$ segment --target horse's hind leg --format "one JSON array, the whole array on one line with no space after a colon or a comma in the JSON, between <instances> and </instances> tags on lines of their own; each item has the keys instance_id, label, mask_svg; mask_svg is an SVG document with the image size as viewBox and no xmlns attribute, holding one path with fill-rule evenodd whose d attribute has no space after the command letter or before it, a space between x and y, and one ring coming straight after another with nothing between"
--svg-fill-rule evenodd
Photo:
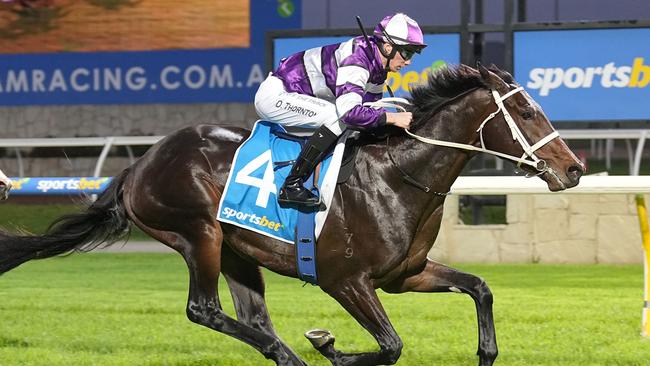
<instances>
[{"instance_id":1,"label":"horse's hind leg","mask_svg":"<svg viewBox=\"0 0 650 366\"><path fill-rule=\"evenodd\" d=\"M291 356L296 362L300 361L305 365L296 354L292 351L290 347L283 343L276 334L267 309L264 296L264 281L259 266L249 263L238 256L225 244L222 249L222 271L226 279L233 299L234 305L238 320L249 326L275 338L279 341L285 352Z\"/></svg>"},{"instance_id":2,"label":"horse's hind leg","mask_svg":"<svg viewBox=\"0 0 650 366\"><path fill-rule=\"evenodd\" d=\"M224 312L219 301L217 290L217 283L221 268L221 255L223 235L220 226L214 221L203 223L197 227L198 237L188 240L188 243L181 252L188 266L190 277L189 295L187 307L187 316L191 321L236 338L250 345L259 351L267 358L273 359L278 365L303 365L302 361L293 354L289 354L285 351L285 347L277 337L249 326L230 317Z\"/></svg>"},{"instance_id":3,"label":"horse's hind leg","mask_svg":"<svg viewBox=\"0 0 650 366\"><path fill-rule=\"evenodd\" d=\"M393 293L414 292L462 292L470 295L475 302L478 321L478 352L480 366L489 366L493 364L498 353L492 308L493 296L485 281L474 275L462 272L433 261L429 260L421 273L394 281L387 286L382 287L385 291Z\"/></svg>"},{"instance_id":4,"label":"horse's hind leg","mask_svg":"<svg viewBox=\"0 0 650 366\"><path fill-rule=\"evenodd\" d=\"M185 222L184 229L177 232L157 230L143 223L137 216L131 213L131 219L144 231L156 239L176 250L184 257L188 267L190 280L188 301L186 310L188 318L194 322L238 339L252 346L266 357L272 359L279 365L305 365L302 361L292 352L274 335L236 320L226 315L223 310L219 300L217 287L218 279L221 269L221 255L223 236L220 225L214 220L183 216L170 219L171 222Z\"/></svg>"},{"instance_id":5,"label":"horse's hind leg","mask_svg":"<svg viewBox=\"0 0 650 366\"><path fill-rule=\"evenodd\" d=\"M380 350L376 352L352 353L344 353L335 349L332 341L316 349L331 361L333 365L339 366L366 365L391 365L396 363L401 354L402 342L393 327L380 302L374 289L366 279L349 279L332 288L323 289L338 301L376 340L380 346Z\"/></svg>"}]
</instances>

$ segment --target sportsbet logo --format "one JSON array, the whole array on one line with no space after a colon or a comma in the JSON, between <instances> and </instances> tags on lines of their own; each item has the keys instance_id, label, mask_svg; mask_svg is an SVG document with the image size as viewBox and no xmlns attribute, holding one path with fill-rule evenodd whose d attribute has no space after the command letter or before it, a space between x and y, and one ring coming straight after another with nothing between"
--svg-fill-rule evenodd
<instances>
[{"instance_id":1,"label":"sportsbet logo","mask_svg":"<svg viewBox=\"0 0 650 366\"><path fill-rule=\"evenodd\" d=\"M526 85L528 89L539 89L539 96L547 96L553 90L563 86L570 89L585 88L590 88L594 85L600 84L603 88L643 88L650 84L650 66L644 64L644 58L638 57L634 59L632 66L618 66L611 62L603 66L582 68L578 67L573 67L565 69L561 68L535 68L531 70L529 75L530 79Z\"/></svg>"},{"instance_id":2,"label":"sportsbet logo","mask_svg":"<svg viewBox=\"0 0 650 366\"><path fill-rule=\"evenodd\" d=\"M247 221L252 224L265 228L269 228L277 232L277 231L284 226L280 223L268 220L265 216L258 216L254 214L246 213L226 207L222 210L222 214L228 219L235 217L234 218L241 221Z\"/></svg>"},{"instance_id":3,"label":"sportsbet logo","mask_svg":"<svg viewBox=\"0 0 650 366\"><path fill-rule=\"evenodd\" d=\"M399 91L408 92L411 90L411 85L422 84L426 82L430 74L439 68L446 67L446 63L442 60L438 60L433 62L430 67L427 67L419 72L415 71L407 71L402 74L397 72L389 72L387 78L384 88L384 92L387 92L387 85L396 93Z\"/></svg>"},{"instance_id":4,"label":"sportsbet logo","mask_svg":"<svg viewBox=\"0 0 650 366\"><path fill-rule=\"evenodd\" d=\"M81 178L79 179L74 178L70 179L58 180L60 179L44 180L38 181L36 189L46 194L50 190L56 191L67 190L72 190L70 191L79 190L83 191L90 190L99 190L102 184L109 180L106 178Z\"/></svg>"}]
</instances>

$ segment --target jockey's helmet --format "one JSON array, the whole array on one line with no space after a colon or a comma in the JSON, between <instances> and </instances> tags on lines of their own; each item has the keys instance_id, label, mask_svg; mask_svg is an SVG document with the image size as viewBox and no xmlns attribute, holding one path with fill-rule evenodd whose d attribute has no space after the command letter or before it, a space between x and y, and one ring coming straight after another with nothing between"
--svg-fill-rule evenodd
<instances>
[{"instance_id":1,"label":"jockey's helmet","mask_svg":"<svg viewBox=\"0 0 650 366\"><path fill-rule=\"evenodd\" d=\"M423 34L417 22L405 14L401 13L397 13L386 17L375 27L374 34L381 41L389 43L394 46L400 46L404 48L411 48L419 53L419 51L427 46L424 42L423 38Z\"/></svg>"}]
</instances>

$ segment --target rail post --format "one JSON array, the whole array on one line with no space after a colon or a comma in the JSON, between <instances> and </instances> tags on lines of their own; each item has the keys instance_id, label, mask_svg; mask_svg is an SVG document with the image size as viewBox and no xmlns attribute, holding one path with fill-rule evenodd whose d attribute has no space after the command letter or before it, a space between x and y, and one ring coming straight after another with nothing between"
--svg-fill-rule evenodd
<instances>
[{"instance_id":1,"label":"rail post","mask_svg":"<svg viewBox=\"0 0 650 366\"><path fill-rule=\"evenodd\" d=\"M643 194L636 194L636 201L637 209L641 232L642 241L644 250L644 304L642 314L642 328L641 335L644 337L650 337L650 324L648 320L648 314L650 311L650 281L649 277L650 255L650 231L648 223L647 209L645 205L645 200Z\"/></svg>"}]
</instances>

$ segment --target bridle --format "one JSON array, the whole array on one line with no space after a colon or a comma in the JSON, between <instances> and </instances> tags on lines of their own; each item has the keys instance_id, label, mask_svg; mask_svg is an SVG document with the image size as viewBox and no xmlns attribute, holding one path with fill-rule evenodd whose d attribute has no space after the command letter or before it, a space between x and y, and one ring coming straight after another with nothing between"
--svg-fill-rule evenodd
<instances>
[{"instance_id":1,"label":"bridle","mask_svg":"<svg viewBox=\"0 0 650 366\"><path fill-rule=\"evenodd\" d=\"M517 125L505 106L504 101L508 98L524 90L522 86L516 88L501 96L498 91L492 89L491 93L498 108L483 120L476 132L480 135L480 147L472 145L423 137L415 134L405 128L405 132L410 136L420 141L428 144L481 152L493 155L516 162L519 168L522 164L529 166L536 171L536 175L540 175L548 171L548 167L546 161L537 157L535 152L552 140L560 136L558 131L554 130L549 134L531 146L526 139L520 128ZM486 148L483 136L483 130L486 124L497 116L499 112L502 112L505 120L509 127L514 141L518 142L524 152L521 157L511 155ZM364 105L376 108L382 107L387 108L395 108L402 111L406 111L405 105L410 105L409 101L403 98L384 98L376 102L365 103Z\"/></svg>"}]
</instances>

